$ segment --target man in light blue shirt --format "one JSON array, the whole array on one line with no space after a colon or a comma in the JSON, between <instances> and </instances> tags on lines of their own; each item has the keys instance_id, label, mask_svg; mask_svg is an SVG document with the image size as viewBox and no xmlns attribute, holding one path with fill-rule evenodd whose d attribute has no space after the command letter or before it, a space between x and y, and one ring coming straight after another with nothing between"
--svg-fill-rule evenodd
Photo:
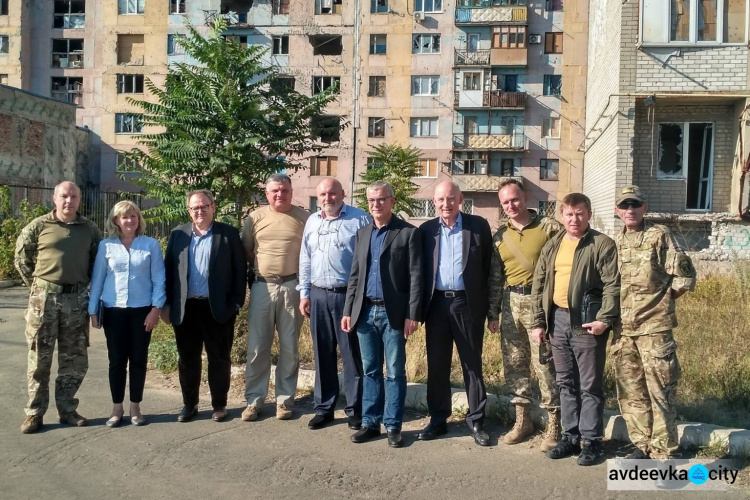
<instances>
[{"instance_id":1,"label":"man in light blue shirt","mask_svg":"<svg viewBox=\"0 0 750 500\"><path fill-rule=\"evenodd\" d=\"M315 415L308 424L309 429L318 429L332 421L339 390L336 347L339 346L344 370L344 386L347 403L345 409L350 429L359 429L361 425L362 389L362 364L357 336L341 331L341 325L357 230L370 223L370 218L363 210L342 203L345 195L340 181L326 177L316 188L320 210L308 218L304 230L301 249L299 270L300 312L306 317L310 318L316 369L316 375L314 392Z\"/></svg>"},{"instance_id":2,"label":"man in light blue shirt","mask_svg":"<svg viewBox=\"0 0 750 500\"><path fill-rule=\"evenodd\" d=\"M206 232L202 234L193 229L190 245L188 251L189 260L188 261L189 268L188 275L188 291L187 298L191 299L196 298L207 298L209 294L208 279L209 266L213 228L213 223Z\"/></svg>"}]
</instances>

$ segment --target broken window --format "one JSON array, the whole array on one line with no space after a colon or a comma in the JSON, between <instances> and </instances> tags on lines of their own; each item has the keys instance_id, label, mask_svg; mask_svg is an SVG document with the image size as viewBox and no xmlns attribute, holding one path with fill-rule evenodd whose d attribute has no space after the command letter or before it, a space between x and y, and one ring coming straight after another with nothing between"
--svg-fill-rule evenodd
<instances>
[{"instance_id":1,"label":"broken window","mask_svg":"<svg viewBox=\"0 0 750 500\"><path fill-rule=\"evenodd\" d=\"M386 90L386 76L369 76L369 83L368 96L379 97L384 97Z\"/></svg>"},{"instance_id":2,"label":"broken window","mask_svg":"<svg viewBox=\"0 0 750 500\"><path fill-rule=\"evenodd\" d=\"M483 175L487 174L487 159L486 152L464 151L456 152L455 151L452 166L452 174L461 175L465 174L470 175Z\"/></svg>"},{"instance_id":3,"label":"broken window","mask_svg":"<svg viewBox=\"0 0 750 500\"><path fill-rule=\"evenodd\" d=\"M293 90L295 89L295 77L289 76L278 76L270 81L270 88L277 92L281 92Z\"/></svg>"},{"instance_id":4,"label":"broken window","mask_svg":"<svg viewBox=\"0 0 750 500\"><path fill-rule=\"evenodd\" d=\"M245 35L223 35L224 37L228 42L231 41L238 44L242 48L247 48L247 43L248 37Z\"/></svg>"},{"instance_id":5,"label":"broken window","mask_svg":"<svg viewBox=\"0 0 750 500\"><path fill-rule=\"evenodd\" d=\"M338 156L318 156L310 158L310 176L336 176L337 172Z\"/></svg>"},{"instance_id":6,"label":"broken window","mask_svg":"<svg viewBox=\"0 0 750 500\"><path fill-rule=\"evenodd\" d=\"M310 42L313 46L313 55L341 55L343 50L342 43L342 35L312 35L310 38Z\"/></svg>"},{"instance_id":7,"label":"broken window","mask_svg":"<svg viewBox=\"0 0 750 500\"><path fill-rule=\"evenodd\" d=\"M437 137L438 133L438 117L426 117L424 118L410 118L410 135L413 137Z\"/></svg>"},{"instance_id":8,"label":"broken window","mask_svg":"<svg viewBox=\"0 0 750 500\"><path fill-rule=\"evenodd\" d=\"M272 55L289 55L289 37L286 35L283 36L276 36L272 37Z\"/></svg>"},{"instance_id":9,"label":"broken window","mask_svg":"<svg viewBox=\"0 0 750 500\"><path fill-rule=\"evenodd\" d=\"M543 95L548 96L561 96L561 75L544 75L543 86Z\"/></svg>"},{"instance_id":10,"label":"broken window","mask_svg":"<svg viewBox=\"0 0 750 500\"><path fill-rule=\"evenodd\" d=\"M500 176L514 176L516 172L515 171L515 159L511 158L502 158L500 164Z\"/></svg>"},{"instance_id":11,"label":"broken window","mask_svg":"<svg viewBox=\"0 0 750 500\"><path fill-rule=\"evenodd\" d=\"M546 32L545 35L545 54L561 54L563 51L563 32Z\"/></svg>"},{"instance_id":12,"label":"broken window","mask_svg":"<svg viewBox=\"0 0 750 500\"><path fill-rule=\"evenodd\" d=\"M342 0L315 0L315 15L338 14L342 14Z\"/></svg>"},{"instance_id":13,"label":"broken window","mask_svg":"<svg viewBox=\"0 0 750 500\"><path fill-rule=\"evenodd\" d=\"M115 133L120 134L138 134L142 133L142 115L125 113L115 113Z\"/></svg>"},{"instance_id":14,"label":"broken window","mask_svg":"<svg viewBox=\"0 0 750 500\"><path fill-rule=\"evenodd\" d=\"M415 96L439 95L439 76L435 75L431 75L429 76L412 76L412 95Z\"/></svg>"},{"instance_id":15,"label":"broken window","mask_svg":"<svg viewBox=\"0 0 750 500\"><path fill-rule=\"evenodd\" d=\"M389 11L388 4L388 0L371 0L371 13L386 13Z\"/></svg>"},{"instance_id":16,"label":"broken window","mask_svg":"<svg viewBox=\"0 0 750 500\"><path fill-rule=\"evenodd\" d=\"M657 179L686 179L686 209L711 210L714 133L713 123L661 123L659 127L660 136L659 141L659 159L657 173Z\"/></svg>"},{"instance_id":17,"label":"broken window","mask_svg":"<svg viewBox=\"0 0 750 500\"><path fill-rule=\"evenodd\" d=\"M178 55L184 55L185 53L184 47L177 41L186 39L186 35L180 34L169 34L167 41L167 55L173 56Z\"/></svg>"},{"instance_id":18,"label":"broken window","mask_svg":"<svg viewBox=\"0 0 750 500\"><path fill-rule=\"evenodd\" d=\"M482 72L465 72L463 80L463 90L481 90L481 80Z\"/></svg>"},{"instance_id":19,"label":"broken window","mask_svg":"<svg viewBox=\"0 0 750 500\"><path fill-rule=\"evenodd\" d=\"M385 137L385 118L381 117L369 117L368 120L368 137L375 138L380 138Z\"/></svg>"},{"instance_id":20,"label":"broken window","mask_svg":"<svg viewBox=\"0 0 750 500\"><path fill-rule=\"evenodd\" d=\"M121 173L133 172L134 170L138 170L142 168L141 164L134 158L128 158L125 153L118 153L116 159L116 172Z\"/></svg>"},{"instance_id":21,"label":"broken window","mask_svg":"<svg viewBox=\"0 0 750 500\"><path fill-rule=\"evenodd\" d=\"M417 12L442 12L442 0L415 0L414 4L415 6L414 10Z\"/></svg>"},{"instance_id":22,"label":"broken window","mask_svg":"<svg viewBox=\"0 0 750 500\"><path fill-rule=\"evenodd\" d=\"M319 94L331 87L336 86L337 90L340 90L340 77L324 76L313 76L312 94L315 95Z\"/></svg>"},{"instance_id":23,"label":"broken window","mask_svg":"<svg viewBox=\"0 0 750 500\"><path fill-rule=\"evenodd\" d=\"M384 34L370 34L370 49L369 53L374 55L377 54L386 54L386 48L387 36Z\"/></svg>"},{"instance_id":24,"label":"broken window","mask_svg":"<svg viewBox=\"0 0 750 500\"><path fill-rule=\"evenodd\" d=\"M8 85L8 74L0 74L0 84L4 85Z\"/></svg>"},{"instance_id":25,"label":"broken window","mask_svg":"<svg viewBox=\"0 0 750 500\"><path fill-rule=\"evenodd\" d=\"M117 74L117 94L126 93L134 93L139 94L143 93L144 87L144 75L140 74Z\"/></svg>"},{"instance_id":26,"label":"broken window","mask_svg":"<svg viewBox=\"0 0 750 500\"><path fill-rule=\"evenodd\" d=\"M288 15L290 10L290 0L272 0L272 11L273 15Z\"/></svg>"},{"instance_id":27,"label":"broken window","mask_svg":"<svg viewBox=\"0 0 750 500\"><path fill-rule=\"evenodd\" d=\"M335 115L319 115L312 118L310 124L313 137L318 137L321 142L328 143L336 142L340 140L340 117Z\"/></svg>"},{"instance_id":28,"label":"broken window","mask_svg":"<svg viewBox=\"0 0 750 500\"><path fill-rule=\"evenodd\" d=\"M54 0L54 14L53 27L60 29L83 29L85 26L85 0Z\"/></svg>"},{"instance_id":29,"label":"broken window","mask_svg":"<svg viewBox=\"0 0 750 500\"><path fill-rule=\"evenodd\" d=\"M544 118L542 124L542 138L560 138L560 118Z\"/></svg>"},{"instance_id":30,"label":"broken window","mask_svg":"<svg viewBox=\"0 0 750 500\"><path fill-rule=\"evenodd\" d=\"M83 77L53 77L51 80L51 97L60 100L78 105L82 105L83 83Z\"/></svg>"},{"instance_id":31,"label":"broken window","mask_svg":"<svg viewBox=\"0 0 750 500\"><path fill-rule=\"evenodd\" d=\"M145 0L118 0L118 13L122 15L139 14L143 14L145 9Z\"/></svg>"},{"instance_id":32,"label":"broken window","mask_svg":"<svg viewBox=\"0 0 750 500\"><path fill-rule=\"evenodd\" d=\"M440 53L440 34L429 35L427 34L418 34L413 36L412 53L416 54L419 53Z\"/></svg>"},{"instance_id":33,"label":"broken window","mask_svg":"<svg viewBox=\"0 0 750 500\"><path fill-rule=\"evenodd\" d=\"M526 26L498 26L493 29L492 43L491 48L526 48Z\"/></svg>"},{"instance_id":34,"label":"broken window","mask_svg":"<svg viewBox=\"0 0 750 500\"><path fill-rule=\"evenodd\" d=\"M9 0L0 0L0 15L8 15L8 6Z\"/></svg>"},{"instance_id":35,"label":"broken window","mask_svg":"<svg viewBox=\"0 0 750 500\"><path fill-rule=\"evenodd\" d=\"M540 159L540 180L558 180L559 161L558 159Z\"/></svg>"},{"instance_id":36,"label":"broken window","mask_svg":"<svg viewBox=\"0 0 750 500\"><path fill-rule=\"evenodd\" d=\"M6 56L9 52L9 37L5 35L0 35L0 54L6 54Z\"/></svg>"},{"instance_id":37,"label":"broken window","mask_svg":"<svg viewBox=\"0 0 750 500\"><path fill-rule=\"evenodd\" d=\"M170 14L184 14L186 11L186 0L170 0Z\"/></svg>"},{"instance_id":38,"label":"broken window","mask_svg":"<svg viewBox=\"0 0 750 500\"><path fill-rule=\"evenodd\" d=\"M83 68L83 57L84 39L52 39L52 67L63 68Z\"/></svg>"}]
</instances>

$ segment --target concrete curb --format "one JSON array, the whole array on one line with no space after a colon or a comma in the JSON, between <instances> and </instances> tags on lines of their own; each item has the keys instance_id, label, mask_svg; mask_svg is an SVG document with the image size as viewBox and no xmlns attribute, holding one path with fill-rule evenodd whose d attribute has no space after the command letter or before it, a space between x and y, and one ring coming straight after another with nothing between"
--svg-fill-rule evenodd
<instances>
[{"instance_id":1,"label":"concrete curb","mask_svg":"<svg viewBox=\"0 0 750 500\"><path fill-rule=\"evenodd\" d=\"M695 422L677 422L680 448L687 449L720 444L728 447L730 457L750 458L750 430L727 428L715 425ZM605 410L604 417L605 439L631 443L624 419L617 411ZM488 394L487 414L491 416L507 416L509 420L515 420L515 408L510 402L510 397ZM409 383L407 387L406 406L427 413L426 384ZM310 390L314 388L315 370L299 370L298 390ZM468 400L465 392L460 389L452 389L452 410L457 411L465 411L468 407ZM532 408L532 419L536 428L545 429L548 419L547 411L534 404ZM271 380L275 379L275 364L271 370ZM344 375L339 374L340 383ZM343 382L339 385L343 388Z\"/></svg>"},{"instance_id":2,"label":"concrete curb","mask_svg":"<svg viewBox=\"0 0 750 500\"><path fill-rule=\"evenodd\" d=\"M3 289L21 285L21 282L17 280L0 280L0 289Z\"/></svg>"}]
</instances>

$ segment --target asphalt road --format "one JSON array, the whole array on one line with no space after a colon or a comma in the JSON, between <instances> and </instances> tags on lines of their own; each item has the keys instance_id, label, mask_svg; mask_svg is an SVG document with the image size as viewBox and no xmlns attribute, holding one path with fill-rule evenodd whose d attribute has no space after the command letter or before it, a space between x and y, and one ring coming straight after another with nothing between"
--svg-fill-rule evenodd
<instances>
[{"instance_id":1,"label":"asphalt road","mask_svg":"<svg viewBox=\"0 0 750 500\"><path fill-rule=\"evenodd\" d=\"M0 489L1 499L204 498L288 498L303 499L373 498L382 499L504 498L523 499L554 498L596 499L607 498L748 498L747 491L719 492L619 492L606 490L606 464L585 468L576 465L574 458L553 462L536 449L539 441L510 447L496 441L504 429L490 422L493 445L485 449L476 446L462 423L451 424L447 437L427 443L416 441L416 433L427 423L423 415L408 414L404 426L405 448L389 449L384 438L358 445L349 442L350 431L341 417L334 425L314 432L306 428L312 409L309 400L298 406L294 420L281 422L270 416L275 408L269 404L259 422L241 422L242 401L234 401L226 423L211 422L209 406L202 405L199 420L181 425L175 421L182 402L178 391L157 374L149 372L143 408L151 423L141 428L127 425L112 430L103 425L111 410L107 378L106 348L102 332L92 330L89 372L79 393L81 414L89 418L90 427L76 429L59 425L53 402L41 433L23 436L19 431L26 399L26 344L23 333L27 292L25 288L0 289Z\"/></svg>"}]
</instances>

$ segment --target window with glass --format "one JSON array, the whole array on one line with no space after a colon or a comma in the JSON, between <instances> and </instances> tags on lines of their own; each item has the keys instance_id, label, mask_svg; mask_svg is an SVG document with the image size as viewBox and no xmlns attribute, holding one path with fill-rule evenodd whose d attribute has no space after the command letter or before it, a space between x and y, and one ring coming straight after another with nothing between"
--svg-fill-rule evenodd
<instances>
[{"instance_id":1,"label":"window with glass","mask_svg":"<svg viewBox=\"0 0 750 500\"><path fill-rule=\"evenodd\" d=\"M312 94L315 95L319 94L330 88L335 86L337 90L340 89L340 77L334 76L314 76L313 79L312 90Z\"/></svg>"},{"instance_id":2,"label":"window with glass","mask_svg":"<svg viewBox=\"0 0 750 500\"><path fill-rule=\"evenodd\" d=\"M410 133L411 137L438 137L438 117L421 117L419 118L410 118Z\"/></svg>"},{"instance_id":3,"label":"window with glass","mask_svg":"<svg viewBox=\"0 0 750 500\"><path fill-rule=\"evenodd\" d=\"M289 37L286 35L282 36L272 36L272 55L289 55Z\"/></svg>"},{"instance_id":4,"label":"window with glass","mask_svg":"<svg viewBox=\"0 0 750 500\"><path fill-rule=\"evenodd\" d=\"M143 14L145 10L145 0L118 0L118 14L124 15Z\"/></svg>"},{"instance_id":5,"label":"window with glass","mask_svg":"<svg viewBox=\"0 0 750 500\"><path fill-rule=\"evenodd\" d=\"M142 133L142 116L138 114L124 113L115 113L115 134L138 134Z\"/></svg>"},{"instance_id":6,"label":"window with glass","mask_svg":"<svg viewBox=\"0 0 750 500\"><path fill-rule=\"evenodd\" d=\"M385 118L381 117L368 117L368 137L375 138L380 138L385 137Z\"/></svg>"},{"instance_id":7,"label":"window with glass","mask_svg":"<svg viewBox=\"0 0 750 500\"><path fill-rule=\"evenodd\" d=\"M540 159L540 180L558 180L559 159Z\"/></svg>"},{"instance_id":8,"label":"window with glass","mask_svg":"<svg viewBox=\"0 0 750 500\"><path fill-rule=\"evenodd\" d=\"M538 201L538 209L537 211L540 215L553 218L556 218L557 205L556 201Z\"/></svg>"},{"instance_id":9,"label":"window with glass","mask_svg":"<svg viewBox=\"0 0 750 500\"><path fill-rule=\"evenodd\" d=\"M5 35L0 35L0 55L7 55L9 52L9 37Z\"/></svg>"},{"instance_id":10,"label":"window with glass","mask_svg":"<svg viewBox=\"0 0 750 500\"><path fill-rule=\"evenodd\" d=\"M167 54L171 56L180 55L184 55L185 53L184 47L177 41L185 40L186 35L182 34L169 34L167 42Z\"/></svg>"},{"instance_id":11,"label":"window with glass","mask_svg":"<svg viewBox=\"0 0 750 500\"><path fill-rule=\"evenodd\" d=\"M387 36L384 34L370 34L370 54L374 55L381 54L386 54L386 46Z\"/></svg>"},{"instance_id":12,"label":"window with glass","mask_svg":"<svg viewBox=\"0 0 750 500\"><path fill-rule=\"evenodd\" d=\"M412 53L416 54L421 53L425 54L426 53L433 54L440 53L440 41L441 37L440 34L417 34L413 36Z\"/></svg>"},{"instance_id":13,"label":"window with glass","mask_svg":"<svg viewBox=\"0 0 750 500\"><path fill-rule=\"evenodd\" d=\"M417 12L422 12L433 13L442 12L442 0L415 0L414 5L414 10Z\"/></svg>"},{"instance_id":14,"label":"window with glass","mask_svg":"<svg viewBox=\"0 0 750 500\"><path fill-rule=\"evenodd\" d=\"M542 120L542 138L560 138L560 118L547 118Z\"/></svg>"},{"instance_id":15,"label":"window with glass","mask_svg":"<svg viewBox=\"0 0 750 500\"><path fill-rule=\"evenodd\" d=\"M493 29L492 44L492 48L526 48L526 26L498 26Z\"/></svg>"},{"instance_id":16,"label":"window with glass","mask_svg":"<svg viewBox=\"0 0 750 500\"><path fill-rule=\"evenodd\" d=\"M83 86L83 77L53 77L51 80L51 97L60 100L78 105L82 104Z\"/></svg>"},{"instance_id":17,"label":"window with glass","mask_svg":"<svg viewBox=\"0 0 750 500\"><path fill-rule=\"evenodd\" d=\"M85 0L54 0L54 12L53 27L59 29L83 29L85 26Z\"/></svg>"},{"instance_id":18,"label":"window with glass","mask_svg":"<svg viewBox=\"0 0 750 500\"><path fill-rule=\"evenodd\" d=\"M84 39L52 39L52 67L63 68L84 68L83 54L84 46Z\"/></svg>"},{"instance_id":19,"label":"window with glass","mask_svg":"<svg viewBox=\"0 0 750 500\"><path fill-rule=\"evenodd\" d=\"M431 96L439 94L439 76L435 75L431 75L427 76L412 76L412 96Z\"/></svg>"},{"instance_id":20,"label":"window with glass","mask_svg":"<svg viewBox=\"0 0 750 500\"><path fill-rule=\"evenodd\" d=\"M563 51L563 32L546 32L545 35L545 54L561 54Z\"/></svg>"},{"instance_id":21,"label":"window with glass","mask_svg":"<svg viewBox=\"0 0 750 500\"><path fill-rule=\"evenodd\" d=\"M463 90L481 90L482 86L481 87L482 73L480 72L465 72L463 79Z\"/></svg>"},{"instance_id":22,"label":"window with glass","mask_svg":"<svg viewBox=\"0 0 750 500\"><path fill-rule=\"evenodd\" d=\"M371 0L371 8L370 13L386 13L389 11L388 6L388 0Z\"/></svg>"},{"instance_id":23,"label":"window with glass","mask_svg":"<svg viewBox=\"0 0 750 500\"><path fill-rule=\"evenodd\" d=\"M544 75L543 84L543 95L548 96L561 96L561 75Z\"/></svg>"},{"instance_id":24,"label":"window with glass","mask_svg":"<svg viewBox=\"0 0 750 500\"><path fill-rule=\"evenodd\" d=\"M186 0L170 0L170 14L182 14L186 12Z\"/></svg>"},{"instance_id":25,"label":"window with glass","mask_svg":"<svg viewBox=\"0 0 750 500\"><path fill-rule=\"evenodd\" d=\"M413 217L411 218L420 219L432 218L436 217L436 211L435 206L432 199L414 199L416 205L413 209Z\"/></svg>"},{"instance_id":26,"label":"window with glass","mask_svg":"<svg viewBox=\"0 0 750 500\"><path fill-rule=\"evenodd\" d=\"M369 81L368 96L377 97L384 97L386 92L386 76L379 76L369 76Z\"/></svg>"},{"instance_id":27,"label":"window with glass","mask_svg":"<svg viewBox=\"0 0 750 500\"><path fill-rule=\"evenodd\" d=\"M659 44L726 43L740 44L746 41L747 9L747 0L667 0L663 2L643 1L640 9L642 29L640 31L643 42Z\"/></svg>"},{"instance_id":28,"label":"window with glass","mask_svg":"<svg viewBox=\"0 0 750 500\"><path fill-rule=\"evenodd\" d=\"M120 94L126 93L128 94L133 93L138 94L142 94L144 90L144 75L140 74L117 74L117 93Z\"/></svg>"}]
</instances>

